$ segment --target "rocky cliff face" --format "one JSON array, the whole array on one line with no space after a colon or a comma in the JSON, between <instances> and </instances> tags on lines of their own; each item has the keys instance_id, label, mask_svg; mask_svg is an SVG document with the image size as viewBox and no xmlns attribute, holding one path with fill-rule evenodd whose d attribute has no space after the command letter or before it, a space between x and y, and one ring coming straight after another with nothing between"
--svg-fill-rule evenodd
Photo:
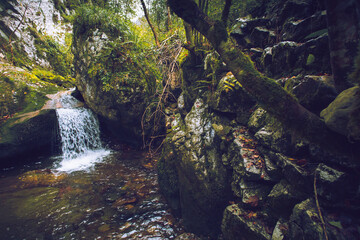
<instances>
[{"instance_id":1,"label":"rocky cliff face","mask_svg":"<svg viewBox=\"0 0 360 240\"><path fill-rule=\"evenodd\" d=\"M357 206L360 198L358 177L354 170L359 168L359 163L350 162L347 157L331 154L308 142L298 138L295 132L283 127L281 123L257 105L247 93L231 79L231 74L224 72L222 80L218 79L215 90L210 91L204 90L194 93L188 80L195 82L199 73L184 64L183 69L184 82L183 93L178 100L177 108L169 112L167 119L169 130L161 157L158 164L159 176L159 183L171 206L182 215L185 225L192 231L200 235L205 234L215 239L221 232L223 239L326 239L324 229L328 239L357 239L360 235L356 229L360 223L356 216L360 210ZM296 96L300 103L318 115L339 95L332 84L327 31L324 7L316 1L298 1L288 0L270 4L260 19L239 19L233 30L232 35L244 51L248 52L259 69L273 78L277 78L278 83ZM358 139L346 130L347 126L354 127L358 107L356 93L358 89L348 89L351 94L342 94L325 110L321 114L329 124L339 126L339 131L355 140ZM345 106L351 112L345 120L339 106ZM333 123L331 119L338 119L337 123ZM358 131L352 127L354 134ZM331 109L336 105L338 110ZM271 11L272 7L278 11Z\"/></svg>"},{"instance_id":2,"label":"rocky cliff face","mask_svg":"<svg viewBox=\"0 0 360 240\"><path fill-rule=\"evenodd\" d=\"M66 23L60 13L56 8L54 2L50 0L39 0L35 1L27 0L21 1L11 0L9 1L2 1L0 4L1 21L0 28L0 42L2 46L0 50L0 58L6 58L10 61L12 61L19 65L26 66L31 66L34 64L44 67L51 67L51 61L46 54L40 54L36 42L36 38L30 29L37 32L51 37L62 45L65 45L65 34L71 30L71 26L70 23Z\"/></svg>"}]
</instances>

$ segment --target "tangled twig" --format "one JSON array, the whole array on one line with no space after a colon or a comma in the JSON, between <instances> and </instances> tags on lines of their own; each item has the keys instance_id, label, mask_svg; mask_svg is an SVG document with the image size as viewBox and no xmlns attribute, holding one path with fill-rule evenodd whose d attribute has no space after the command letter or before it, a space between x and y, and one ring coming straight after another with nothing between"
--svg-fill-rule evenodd
<instances>
[{"instance_id":1,"label":"tangled twig","mask_svg":"<svg viewBox=\"0 0 360 240\"><path fill-rule=\"evenodd\" d=\"M152 145L154 140L160 138L164 138L166 135L154 135L150 137L148 143L145 134L145 123L153 119L153 130L152 134L156 134L156 131L161 123L162 116L166 116L163 107L170 97L176 98L170 91L172 81L177 81L180 77L179 71L180 67L179 66L178 59L181 53L182 49L182 45L181 40L176 37L176 33L163 41L158 49L158 56L157 65L161 72L161 76L163 77L163 81L160 81L156 92L153 97L156 101L156 106L154 111L149 115L147 114L152 110L154 106L154 102L148 105L143 114L141 122L142 129L143 143L143 147L149 149L149 156L154 156L163 144L164 140L155 150L152 150Z\"/></svg>"}]
</instances>

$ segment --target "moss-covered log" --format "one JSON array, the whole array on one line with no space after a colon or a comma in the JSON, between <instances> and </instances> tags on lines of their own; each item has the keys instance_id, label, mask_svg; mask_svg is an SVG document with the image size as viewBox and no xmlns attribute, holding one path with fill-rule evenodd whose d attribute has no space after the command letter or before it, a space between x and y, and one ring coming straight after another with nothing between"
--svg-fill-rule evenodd
<instances>
[{"instance_id":1,"label":"moss-covered log","mask_svg":"<svg viewBox=\"0 0 360 240\"><path fill-rule=\"evenodd\" d=\"M323 120L300 105L294 97L273 80L263 75L256 70L250 59L233 44L227 33L225 26L222 22L217 22L211 19L201 11L193 0L168 0L170 6L175 13L204 35L211 43L236 78L249 93L255 97L258 101L266 110L274 115L287 126L294 130L297 135L301 136L318 145L328 149L346 154L354 158L358 152L355 145L348 142L346 137L333 132L327 128Z\"/></svg>"}]
</instances>

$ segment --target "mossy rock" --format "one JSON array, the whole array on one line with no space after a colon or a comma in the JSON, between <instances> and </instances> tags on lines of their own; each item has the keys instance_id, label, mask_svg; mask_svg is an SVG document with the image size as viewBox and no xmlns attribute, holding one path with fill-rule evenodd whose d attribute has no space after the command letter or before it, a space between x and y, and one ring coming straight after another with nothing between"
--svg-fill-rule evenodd
<instances>
[{"instance_id":1,"label":"mossy rock","mask_svg":"<svg viewBox=\"0 0 360 240\"><path fill-rule=\"evenodd\" d=\"M351 137L358 140L360 139L360 124L359 126L360 118L360 87L358 86L342 91L337 97L328 107L321 112L321 117L323 117L327 126L334 131L343 135Z\"/></svg>"},{"instance_id":2,"label":"mossy rock","mask_svg":"<svg viewBox=\"0 0 360 240\"><path fill-rule=\"evenodd\" d=\"M51 110L43 110L20 115L6 122L0 129L0 165L4 166L8 166L20 163L30 156L37 157L35 156L48 155L52 153L52 146L56 141L57 118L55 110Z\"/></svg>"}]
</instances>

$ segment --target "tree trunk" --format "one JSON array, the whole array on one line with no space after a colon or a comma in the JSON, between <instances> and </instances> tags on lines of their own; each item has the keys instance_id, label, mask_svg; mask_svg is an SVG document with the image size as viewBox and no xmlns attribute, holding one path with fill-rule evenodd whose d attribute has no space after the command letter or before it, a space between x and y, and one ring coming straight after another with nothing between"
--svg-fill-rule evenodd
<instances>
[{"instance_id":1,"label":"tree trunk","mask_svg":"<svg viewBox=\"0 0 360 240\"><path fill-rule=\"evenodd\" d=\"M226 26L227 26L227 22L230 10L231 4L232 4L232 0L226 0L224 8L222 14L222 18L221 18L223 22L225 25Z\"/></svg>"},{"instance_id":2,"label":"tree trunk","mask_svg":"<svg viewBox=\"0 0 360 240\"><path fill-rule=\"evenodd\" d=\"M171 10L169 6L167 4L166 10L167 8L167 14L166 27L167 31L169 31L171 24Z\"/></svg>"},{"instance_id":3,"label":"tree trunk","mask_svg":"<svg viewBox=\"0 0 360 240\"><path fill-rule=\"evenodd\" d=\"M335 85L338 91L340 92L352 86L352 85L349 81L348 75L352 72L358 44L360 37L360 22L359 9L357 5L359 5L358 0L326 0L327 19L328 25L330 53L331 63Z\"/></svg>"},{"instance_id":4,"label":"tree trunk","mask_svg":"<svg viewBox=\"0 0 360 240\"><path fill-rule=\"evenodd\" d=\"M250 94L256 98L259 103L265 109L297 134L320 146L333 151L339 151L350 156L355 155L355 147L347 141L346 137L331 131L319 117L307 110L297 102L297 100L273 80L263 75L256 70L250 58L238 49L232 42L228 36L226 28L222 22L216 22L200 11L196 4L193 0L168 0L170 6L175 13L186 21L206 37L220 55L222 59L235 77Z\"/></svg>"},{"instance_id":5,"label":"tree trunk","mask_svg":"<svg viewBox=\"0 0 360 240\"><path fill-rule=\"evenodd\" d=\"M140 0L141 2L142 7L144 12L145 17L153 33L156 45L158 46L156 47L160 47L160 43L158 39L157 33L156 33L155 29L150 20L146 6L144 0Z\"/></svg>"}]
</instances>

